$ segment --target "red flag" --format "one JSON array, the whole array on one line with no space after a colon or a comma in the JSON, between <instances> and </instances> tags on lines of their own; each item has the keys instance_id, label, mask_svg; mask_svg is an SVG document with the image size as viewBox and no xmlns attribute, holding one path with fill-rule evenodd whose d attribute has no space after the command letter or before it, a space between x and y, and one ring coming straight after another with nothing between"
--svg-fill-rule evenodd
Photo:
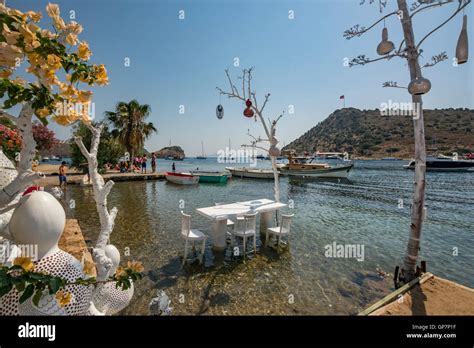
<instances>
[{"instance_id":1,"label":"red flag","mask_svg":"<svg viewBox=\"0 0 474 348\"><path fill-rule=\"evenodd\" d=\"M345 99L345 97L346 96L342 95L341 94L340 99Z\"/></svg>"}]
</instances>

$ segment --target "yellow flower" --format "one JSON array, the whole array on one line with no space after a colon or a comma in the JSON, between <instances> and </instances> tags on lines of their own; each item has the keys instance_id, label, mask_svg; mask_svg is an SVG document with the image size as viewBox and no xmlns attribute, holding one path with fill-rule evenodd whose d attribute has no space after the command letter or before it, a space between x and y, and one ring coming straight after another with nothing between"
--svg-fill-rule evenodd
<instances>
[{"instance_id":1,"label":"yellow flower","mask_svg":"<svg viewBox=\"0 0 474 348\"><path fill-rule=\"evenodd\" d=\"M43 15L39 12L30 11L26 12L26 15L31 18L34 22L39 22L41 20L42 16Z\"/></svg>"},{"instance_id":2,"label":"yellow flower","mask_svg":"<svg viewBox=\"0 0 474 348\"><path fill-rule=\"evenodd\" d=\"M38 117L42 117L43 118L51 114L51 113L48 108L39 108L41 109L37 109L36 108L35 113Z\"/></svg>"},{"instance_id":3,"label":"yellow flower","mask_svg":"<svg viewBox=\"0 0 474 348\"><path fill-rule=\"evenodd\" d=\"M61 15L60 14L59 6L56 4L48 3L47 7L46 5L46 10L49 17L53 17Z\"/></svg>"},{"instance_id":4,"label":"yellow flower","mask_svg":"<svg viewBox=\"0 0 474 348\"><path fill-rule=\"evenodd\" d=\"M66 27L66 29L73 33L73 34L78 35L82 32L83 29L81 25L78 23L74 21L71 21Z\"/></svg>"},{"instance_id":5,"label":"yellow flower","mask_svg":"<svg viewBox=\"0 0 474 348\"><path fill-rule=\"evenodd\" d=\"M30 257L16 257L14 260L14 265L20 266L22 267L24 271L29 272L33 270L34 269L34 265Z\"/></svg>"},{"instance_id":6,"label":"yellow flower","mask_svg":"<svg viewBox=\"0 0 474 348\"><path fill-rule=\"evenodd\" d=\"M69 33L66 37L66 42L71 45L73 46L77 44L78 42L78 40L77 35L73 34L74 33Z\"/></svg>"},{"instance_id":7,"label":"yellow flower","mask_svg":"<svg viewBox=\"0 0 474 348\"><path fill-rule=\"evenodd\" d=\"M93 262L89 261L85 261L84 265L83 270L86 275L94 276L96 273L95 265Z\"/></svg>"},{"instance_id":8,"label":"yellow flower","mask_svg":"<svg viewBox=\"0 0 474 348\"><path fill-rule=\"evenodd\" d=\"M61 59L57 56L53 54L48 54L47 58L47 62L51 69L57 70L61 68Z\"/></svg>"},{"instance_id":9,"label":"yellow flower","mask_svg":"<svg viewBox=\"0 0 474 348\"><path fill-rule=\"evenodd\" d=\"M78 49L78 54L79 58L88 61L92 53L91 52L87 43L87 42L84 41L80 43Z\"/></svg>"},{"instance_id":10,"label":"yellow flower","mask_svg":"<svg viewBox=\"0 0 474 348\"><path fill-rule=\"evenodd\" d=\"M21 24L19 27L19 32L23 35L25 42L25 43L32 44L33 44L34 41L37 41L37 37L35 32L34 27L29 26L25 24Z\"/></svg>"},{"instance_id":11,"label":"yellow flower","mask_svg":"<svg viewBox=\"0 0 474 348\"><path fill-rule=\"evenodd\" d=\"M78 91L76 90L72 84L66 85L68 84L61 84L59 85L61 92L61 94L67 98L68 99L75 97L78 95Z\"/></svg>"},{"instance_id":12,"label":"yellow flower","mask_svg":"<svg viewBox=\"0 0 474 348\"><path fill-rule=\"evenodd\" d=\"M116 278L127 277L128 275L124 268L120 266L116 269L116 270L115 274Z\"/></svg>"},{"instance_id":13,"label":"yellow flower","mask_svg":"<svg viewBox=\"0 0 474 348\"><path fill-rule=\"evenodd\" d=\"M11 80L11 82L16 84L18 85L25 86L27 83L27 81L19 77L14 78L16 79Z\"/></svg>"},{"instance_id":14,"label":"yellow flower","mask_svg":"<svg viewBox=\"0 0 474 348\"><path fill-rule=\"evenodd\" d=\"M0 73L0 78L7 78L12 74L12 70L8 69L4 70L1 70Z\"/></svg>"},{"instance_id":15,"label":"yellow flower","mask_svg":"<svg viewBox=\"0 0 474 348\"><path fill-rule=\"evenodd\" d=\"M95 74L96 80L95 82L99 85L104 85L108 84L109 81L108 80L107 72L104 64L102 64L98 66L95 66Z\"/></svg>"},{"instance_id":16,"label":"yellow flower","mask_svg":"<svg viewBox=\"0 0 474 348\"><path fill-rule=\"evenodd\" d=\"M16 9L11 9L10 7L9 11L8 11L10 16L24 17L24 13Z\"/></svg>"},{"instance_id":17,"label":"yellow flower","mask_svg":"<svg viewBox=\"0 0 474 348\"><path fill-rule=\"evenodd\" d=\"M144 271L144 267L142 263L138 261L128 261L127 263L127 267L135 272L140 273Z\"/></svg>"},{"instance_id":18,"label":"yellow flower","mask_svg":"<svg viewBox=\"0 0 474 348\"><path fill-rule=\"evenodd\" d=\"M61 290L57 292L55 297L60 307L63 307L71 302L72 298L72 294L69 292L65 292Z\"/></svg>"},{"instance_id":19,"label":"yellow flower","mask_svg":"<svg viewBox=\"0 0 474 348\"><path fill-rule=\"evenodd\" d=\"M5 39L8 44L15 45L17 42L21 34L18 32L14 31L12 32L5 22L3 25L3 29L2 34L5 38Z\"/></svg>"},{"instance_id":20,"label":"yellow flower","mask_svg":"<svg viewBox=\"0 0 474 348\"><path fill-rule=\"evenodd\" d=\"M41 35L44 37L52 39L56 37L56 34L55 34L50 31L46 29L42 29L41 31Z\"/></svg>"},{"instance_id":21,"label":"yellow flower","mask_svg":"<svg viewBox=\"0 0 474 348\"><path fill-rule=\"evenodd\" d=\"M59 15L57 16L52 17L53 19L53 24L55 28L59 31L64 30L66 26L64 21Z\"/></svg>"},{"instance_id":22,"label":"yellow flower","mask_svg":"<svg viewBox=\"0 0 474 348\"><path fill-rule=\"evenodd\" d=\"M23 55L21 49L13 45L11 45L5 42L0 42L0 66L15 67Z\"/></svg>"},{"instance_id":23,"label":"yellow flower","mask_svg":"<svg viewBox=\"0 0 474 348\"><path fill-rule=\"evenodd\" d=\"M79 101L86 103L90 101L92 97L93 93L94 92L90 91L85 90L83 91L79 91L78 96Z\"/></svg>"}]
</instances>

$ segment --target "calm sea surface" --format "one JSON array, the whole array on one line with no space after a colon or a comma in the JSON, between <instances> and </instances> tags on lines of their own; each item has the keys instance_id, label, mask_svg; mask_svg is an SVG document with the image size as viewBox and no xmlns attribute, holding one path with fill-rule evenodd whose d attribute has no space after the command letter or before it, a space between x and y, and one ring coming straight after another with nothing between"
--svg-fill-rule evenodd
<instances>
[{"instance_id":1,"label":"calm sea surface","mask_svg":"<svg viewBox=\"0 0 474 348\"><path fill-rule=\"evenodd\" d=\"M133 301L121 314L147 314L149 302L161 288L170 296L174 314L300 314L354 314L393 290L392 277L395 266L402 264L409 232L413 171L403 170L403 161L356 161L349 180L305 180L281 179L281 202L294 201L292 235L289 249L279 254L271 248L263 248L258 238L258 256L245 259L233 257L230 248L222 253L213 251L209 240L206 250L204 266L192 261L180 269L185 244L180 237L180 200L185 203L184 211L192 215L192 227L209 233L211 222L196 213L195 208L211 206L216 202L227 203L273 197L273 181L264 181L234 178L225 185L202 184L190 187L173 185L164 181L117 182L109 196L109 208L116 205L119 211L111 241L122 252L122 261L133 259L143 261L148 276L137 284ZM424 225L421 246L421 260L427 260L427 270L474 288L474 173L427 173L427 219ZM83 188L70 185L65 200L75 199L75 209L66 208L68 217L78 219L84 234L95 242L99 225L91 188ZM364 246L364 261L359 261L353 258L329 258L325 256L325 245L334 244L356 244ZM207 159L176 162L177 171L196 169L223 169L225 165L216 163L216 159ZM159 160L158 171L171 170L171 161ZM258 167L270 167L270 161L259 161ZM377 268L391 274L385 278L379 275ZM126 250L130 250L130 256L123 256Z\"/></svg>"}]
</instances>

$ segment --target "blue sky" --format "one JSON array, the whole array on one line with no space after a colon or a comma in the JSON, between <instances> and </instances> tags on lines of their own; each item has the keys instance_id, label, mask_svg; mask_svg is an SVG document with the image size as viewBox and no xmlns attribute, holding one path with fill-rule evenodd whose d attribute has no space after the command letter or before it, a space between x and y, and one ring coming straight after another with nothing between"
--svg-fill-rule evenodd
<instances>
[{"instance_id":1,"label":"blue sky","mask_svg":"<svg viewBox=\"0 0 474 348\"><path fill-rule=\"evenodd\" d=\"M109 73L110 85L93 89L97 120L101 119L104 111L113 109L116 102L136 99L152 107L151 120L159 130L146 143L147 150L153 151L169 144L180 145L190 157L199 153L202 139L208 155L226 147L231 137L233 148L248 141L247 130L256 135L264 135L261 124L242 116L244 107L241 102L220 97L215 87L228 88L224 71L227 67L234 78L246 67L254 66L254 88L261 100L265 93L272 93L264 115L273 118L284 110L286 114L279 124L277 136L282 146L304 133L342 105L339 96L346 95L346 106L367 109L379 108L384 101L405 102L411 100L406 90L380 87L384 81L395 80L401 85L408 85L409 76L405 61L397 58L360 67L347 68L343 64L344 59L363 53L372 58L377 58L375 50L381 38L382 23L364 36L350 40L342 38L343 31L355 24L368 25L380 17L377 5L359 5L360 0L252 0L196 0L192 1L166 0L58 0L64 20L69 20L70 10L74 11L76 19L85 29L79 38L88 42L93 52L92 63L105 63ZM454 67L451 62L462 22L459 15L429 38L424 45L424 59L429 60L432 55L445 51L451 59L427 70L423 74L432 81L432 90L424 98L425 108L462 107L474 108L472 46L470 63ZM415 37L419 39L449 16L457 4L452 4L421 13L414 17ZM22 10L31 9L45 13L47 1L29 0L7 0L7 5ZM397 16L386 21L390 39L398 46L402 37L401 26ZM51 125L58 137L63 139L70 136L70 128ZM469 17L469 36L473 40L473 4L465 10ZM216 118L215 109L220 100L226 113L222 121ZM387 11L391 11L397 2L390 0ZM240 67L234 67L234 57L239 57ZM294 114L288 114L288 105L294 105ZM131 59L129 68L124 63L126 58ZM186 19L178 19L182 9ZM293 11L295 19L289 19L289 11ZM184 114L179 113L180 105L184 105Z\"/></svg>"}]
</instances>

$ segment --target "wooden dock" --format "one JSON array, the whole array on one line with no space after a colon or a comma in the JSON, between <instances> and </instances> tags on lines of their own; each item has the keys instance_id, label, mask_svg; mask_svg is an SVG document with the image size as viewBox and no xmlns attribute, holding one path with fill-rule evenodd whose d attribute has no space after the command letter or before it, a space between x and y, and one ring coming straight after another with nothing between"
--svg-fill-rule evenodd
<instances>
[{"instance_id":1,"label":"wooden dock","mask_svg":"<svg viewBox=\"0 0 474 348\"><path fill-rule=\"evenodd\" d=\"M102 176L106 182L112 180L115 182L137 181L154 180L165 180L165 172L155 173L148 173L144 174L138 173L128 173L110 172L102 175ZM57 175L49 175L44 178L39 180L38 185L46 187L49 186L59 186L59 179ZM67 181L69 185L80 185L82 181L84 174L75 173L67 175Z\"/></svg>"}]
</instances>

